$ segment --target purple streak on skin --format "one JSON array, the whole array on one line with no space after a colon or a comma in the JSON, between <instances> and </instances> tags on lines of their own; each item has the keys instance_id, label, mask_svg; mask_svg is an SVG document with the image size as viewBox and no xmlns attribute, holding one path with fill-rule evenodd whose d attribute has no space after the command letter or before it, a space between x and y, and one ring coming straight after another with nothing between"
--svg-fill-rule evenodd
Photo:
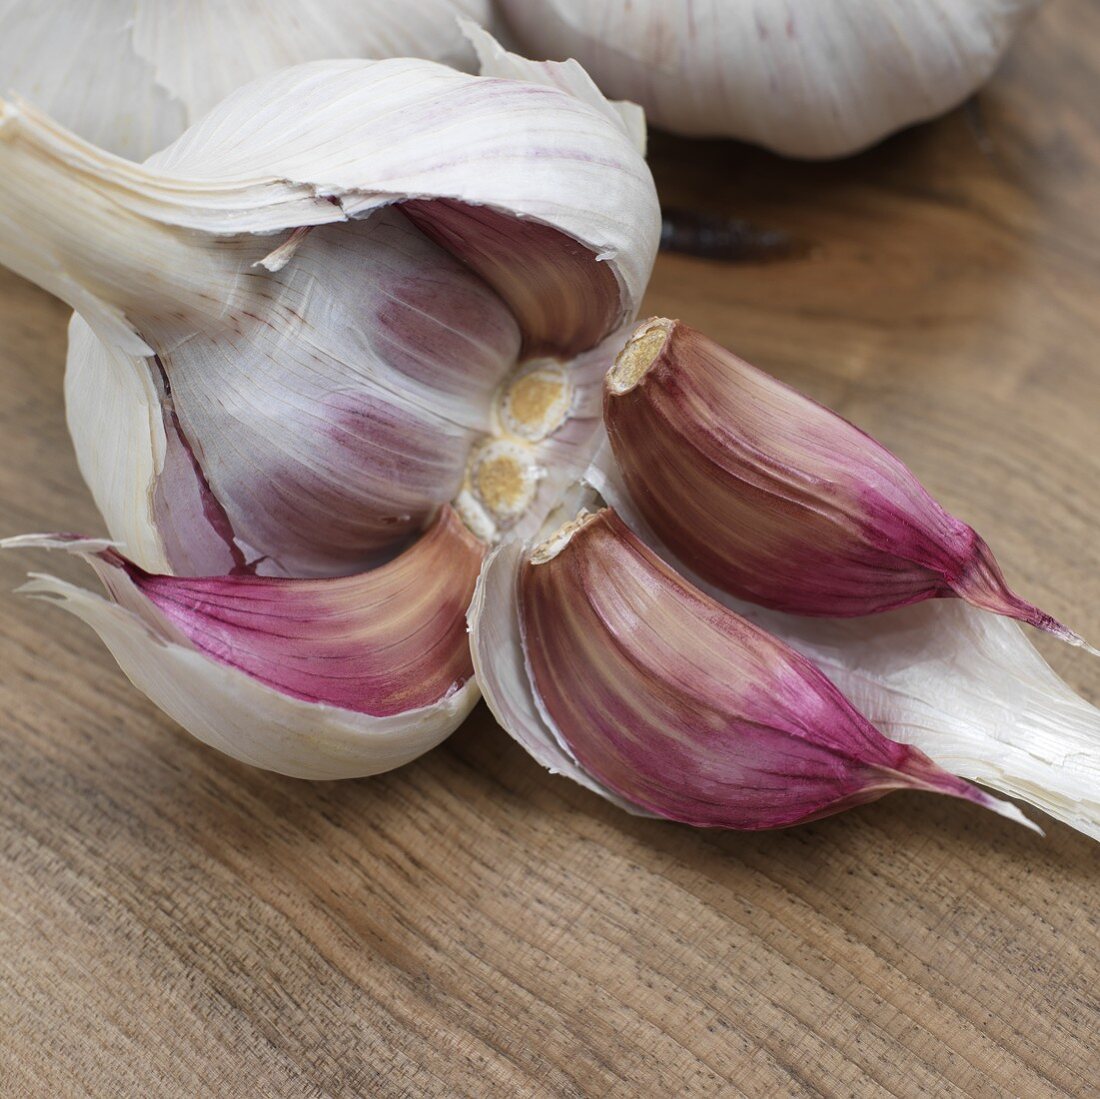
<instances>
[{"instance_id":1,"label":"purple streak on skin","mask_svg":"<svg viewBox=\"0 0 1100 1099\"><path fill-rule=\"evenodd\" d=\"M178 577L149 574L110 548L98 554L100 561L123 571L156 609L200 651L210 658L237 669L291 697L382 717L431 705L463 685L473 674L466 633L465 614L471 598L484 549L447 507L429 531L400 556L378 570L353 576L310 580L249 576ZM110 589L111 570L97 569Z\"/></svg>"},{"instance_id":2,"label":"purple streak on skin","mask_svg":"<svg viewBox=\"0 0 1100 1099\"><path fill-rule=\"evenodd\" d=\"M980 607L1018 619L1079 645L1081 639L1048 615L1011 592L987 545L972 528L943 510L898 458L846 420L754 367L677 321L668 324L666 343L639 382L625 392L605 391L605 421L613 450L634 504L657 536L691 570L726 593L775 609L801 615L843 617L876 613L931 598L958 596Z\"/></svg>"},{"instance_id":3,"label":"purple streak on skin","mask_svg":"<svg viewBox=\"0 0 1100 1099\"><path fill-rule=\"evenodd\" d=\"M365 322L373 345L387 362L401 374L439 392L470 398L473 393L482 393L487 408L497 388L517 359L521 339L513 316L480 280L470 279L467 285L434 267L420 273L393 278L385 296L371 301Z\"/></svg>"},{"instance_id":4,"label":"purple streak on skin","mask_svg":"<svg viewBox=\"0 0 1100 1099\"><path fill-rule=\"evenodd\" d=\"M552 560L522 565L519 588L526 658L541 704L585 771L630 802L653 813L690 824L753 830L794 825L876 799L893 789L912 788L951 794L988 807L996 802L971 785L939 769L917 749L891 741L878 732L814 665L776 638L694 589L643 545L608 508L584 524Z\"/></svg>"}]
</instances>

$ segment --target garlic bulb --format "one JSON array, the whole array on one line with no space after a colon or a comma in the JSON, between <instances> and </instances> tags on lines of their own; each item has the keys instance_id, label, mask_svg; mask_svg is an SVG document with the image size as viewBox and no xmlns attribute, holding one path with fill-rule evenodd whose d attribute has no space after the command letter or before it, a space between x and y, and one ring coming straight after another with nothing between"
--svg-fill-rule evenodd
<instances>
[{"instance_id":1,"label":"garlic bulb","mask_svg":"<svg viewBox=\"0 0 1100 1099\"><path fill-rule=\"evenodd\" d=\"M578 67L527 63L471 28L493 80L414 60L315 62L262 78L233 94L172 145L139 167L84 143L26 105L0 105L0 260L74 305L65 396L77 458L118 547L56 535L9 541L84 555L107 587L108 601L43 576L27 592L56 601L97 628L131 679L198 737L247 762L307 778L365 774L402 763L447 736L477 700L463 619L485 543L505 531L533 531L563 484L587 465L599 417L600 387L621 326L633 318L655 254L660 217L652 180L638 147L638 113L605 101Z\"/></svg>"},{"instance_id":2,"label":"garlic bulb","mask_svg":"<svg viewBox=\"0 0 1100 1099\"><path fill-rule=\"evenodd\" d=\"M505 17L524 49L538 55L579 59L607 94L639 102L653 124L685 135L735 137L796 157L832 157L854 152L907 125L938 115L962 101L989 77L1021 24L1042 0L625 0L500 0Z\"/></svg>"},{"instance_id":3,"label":"garlic bulb","mask_svg":"<svg viewBox=\"0 0 1100 1099\"><path fill-rule=\"evenodd\" d=\"M910 545L869 536L880 507L859 513L868 484L896 504L887 535L913 523L942 542L947 564L977 542L942 538L945 519L903 467L856 430L673 322L648 322L623 345L653 264L660 219L637 110L605 100L578 64L527 63L471 28L488 80L424 61L320 62L285 70L240 89L143 167L95 149L24 104L0 104L0 259L75 306L65 390L73 444L114 541L59 534L10 538L4 545L79 554L105 585L105 598L49 576L34 576L24 591L73 612L97 630L133 682L200 739L243 761L296 776L330 778L374 773L414 758L455 729L482 690L498 719L538 759L627 809L705 825L758 829L800 822L906 787L952 794L1021 821L1022 816L956 775L1016 794L1099 837L1100 715L1056 680L1012 623L953 599L836 624L737 604L741 566L762 574L786 553L834 550L823 589L787 570L794 595L836 596L828 586L850 566L872 598L839 610L882 610L873 574L902 562L907 598L945 594L944 583L904 564ZM819 523L822 462L846 505L827 539ZM652 492L684 491L703 545ZM803 505L771 516L782 464ZM753 522L767 537L769 557L738 531ZM615 510L576 519L598 491ZM998 588L1003 610L1031 614Z\"/></svg>"},{"instance_id":4,"label":"garlic bulb","mask_svg":"<svg viewBox=\"0 0 1100 1099\"><path fill-rule=\"evenodd\" d=\"M33 0L0 0L0 96L17 92L66 127L103 148L139 161L170 142L227 94L255 78L287 66L320 59L418 57L468 67L474 56L458 25L459 16L488 25L491 0L306 0Z\"/></svg>"}]
</instances>

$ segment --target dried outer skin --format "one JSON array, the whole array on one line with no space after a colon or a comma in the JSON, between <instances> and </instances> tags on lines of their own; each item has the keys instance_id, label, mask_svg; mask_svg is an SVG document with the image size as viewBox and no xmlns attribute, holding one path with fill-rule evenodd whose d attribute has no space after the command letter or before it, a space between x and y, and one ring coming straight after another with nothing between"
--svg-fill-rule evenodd
<instances>
[{"instance_id":1,"label":"dried outer skin","mask_svg":"<svg viewBox=\"0 0 1100 1099\"><path fill-rule=\"evenodd\" d=\"M793 825L875 799L892 790L909 787L946 793L996 808L995 799L936 767L921 751L884 738L814 665L773 636L693 588L638 540L610 508L582 518L521 563L517 590L525 658L540 710L586 773L621 797L649 812L694 825L756 830Z\"/></svg>"},{"instance_id":2,"label":"dried outer skin","mask_svg":"<svg viewBox=\"0 0 1100 1099\"><path fill-rule=\"evenodd\" d=\"M988 546L972 528L943 510L899 459L846 420L735 356L704 335L679 322L655 319L640 325L607 378L604 410L607 433L629 495L647 524L672 553L706 581L737 597L795 614L842 617L871 614L930 598L957 595L977 606L1018 619L1078 644L1076 635L1010 591Z\"/></svg>"}]
</instances>

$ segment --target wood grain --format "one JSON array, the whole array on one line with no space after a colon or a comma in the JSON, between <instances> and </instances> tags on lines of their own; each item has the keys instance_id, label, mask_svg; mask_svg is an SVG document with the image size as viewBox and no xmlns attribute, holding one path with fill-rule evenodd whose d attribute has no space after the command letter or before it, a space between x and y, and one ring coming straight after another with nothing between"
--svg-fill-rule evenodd
<instances>
[{"instance_id":1,"label":"wood grain","mask_svg":"<svg viewBox=\"0 0 1100 1099\"><path fill-rule=\"evenodd\" d=\"M1044 841L965 804L908 793L828 821L773 835L712 834L629 817L533 764L480 710L442 750L378 780L312 785L240 767L191 740L129 687L92 635L59 612L3 595L0 615L0 1091L7 1096L293 1096L1100 1095L1098 847L1053 822ZM1100 635L1100 164L1100 7L1069 0L1045 8L974 111L956 113L844 164L798 165L732 144L653 140L653 164L668 202L747 218L811 242L806 258L734 268L668 255L659 262L647 308L682 318L857 420L902 455L946 504L986 533L1018 589L1094 640ZM46 529L102 530L67 445L61 401L65 308L7 274L0 278L0 534ZM1100 663L1045 642L1041 648L1075 688L1100 701ZM9 591L39 559L11 553L0 558L0 590Z\"/></svg>"}]
</instances>

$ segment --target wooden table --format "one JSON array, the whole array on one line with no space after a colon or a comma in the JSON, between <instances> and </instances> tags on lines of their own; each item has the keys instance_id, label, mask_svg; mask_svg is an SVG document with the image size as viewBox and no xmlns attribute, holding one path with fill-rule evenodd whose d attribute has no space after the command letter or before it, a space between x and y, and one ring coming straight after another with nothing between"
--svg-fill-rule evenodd
<instances>
[{"instance_id":1,"label":"wooden table","mask_svg":"<svg viewBox=\"0 0 1100 1099\"><path fill-rule=\"evenodd\" d=\"M372 780L312 785L240 767L190 739L135 692L91 633L58 611L5 595L0 604L0 1090L2 1095L686 1096L691 1095L1100 1095L1100 847L1052 821L1045 840L962 803L908 793L824 822L773 835L713 834L627 816L536 765L479 711L446 746L401 771ZM737 146L655 139L652 160L667 201L741 215L807 241L808 257L731 267L685 258L660 259L647 308L685 319L855 419L906 458L945 503L987 535L1018 589L1095 640L1100 628L1100 6L1061 0L1030 26L981 103L841 165L801 166ZM60 403L66 309L16 277L0 277L0 534L46 529L102 530L71 456ZM1041 646L1056 667L1087 698L1100 699L1100 662L1052 643ZM0 558L0 590L9 591L40 558L10 554Z\"/></svg>"}]
</instances>

